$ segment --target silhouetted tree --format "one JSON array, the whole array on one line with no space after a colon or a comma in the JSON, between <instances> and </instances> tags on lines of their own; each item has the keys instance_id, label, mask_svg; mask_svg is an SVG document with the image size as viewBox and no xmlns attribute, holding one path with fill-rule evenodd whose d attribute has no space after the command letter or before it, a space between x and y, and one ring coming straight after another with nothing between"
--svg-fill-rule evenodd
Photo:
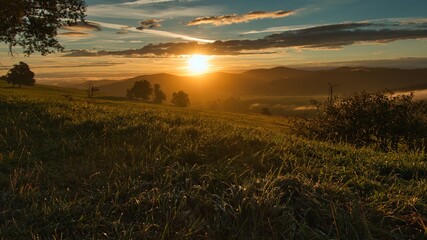
<instances>
[{"instance_id":1,"label":"silhouetted tree","mask_svg":"<svg viewBox=\"0 0 427 240\"><path fill-rule=\"evenodd\" d=\"M189 97L188 94L182 91L178 91L180 92L174 92L172 96L172 100L171 101L173 105L180 107L187 107L190 103Z\"/></svg>"},{"instance_id":2,"label":"silhouetted tree","mask_svg":"<svg viewBox=\"0 0 427 240\"><path fill-rule=\"evenodd\" d=\"M34 85L35 81L34 76L35 74L32 72L27 64L23 62L18 63L20 64L13 65L15 66L11 69L9 71L6 75L2 77L4 79L9 83L13 84L13 86L18 85L21 87L21 85L26 85L30 86Z\"/></svg>"},{"instance_id":3,"label":"silhouetted tree","mask_svg":"<svg viewBox=\"0 0 427 240\"><path fill-rule=\"evenodd\" d=\"M159 84L155 84L154 87L154 97L153 102L159 104L163 103L166 99L166 95L165 94L161 89Z\"/></svg>"},{"instance_id":4,"label":"silhouetted tree","mask_svg":"<svg viewBox=\"0 0 427 240\"><path fill-rule=\"evenodd\" d=\"M137 81L135 82L133 87L132 88L127 90L127 97L132 99L133 98L137 98L141 99L145 101L148 101L151 95L152 95L153 89L150 83L146 80L141 80L143 81Z\"/></svg>"},{"instance_id":5,"label":"silhouetted tree","mask_svg":"<svg viewBox=\"0 0 427 240\"><path fill-rule=\"evenodd\" d=\"M9 51L12 52L12 48L18 45L22 47L25 54L29 55L35 52L39 52L43 55L57 51L62 51L63 48L56 38L58 30L61 26L75 24L79 20L84 21L86 8L85 0L0 0L0 41L9 45Z\"/></svg>"}]
</instances>

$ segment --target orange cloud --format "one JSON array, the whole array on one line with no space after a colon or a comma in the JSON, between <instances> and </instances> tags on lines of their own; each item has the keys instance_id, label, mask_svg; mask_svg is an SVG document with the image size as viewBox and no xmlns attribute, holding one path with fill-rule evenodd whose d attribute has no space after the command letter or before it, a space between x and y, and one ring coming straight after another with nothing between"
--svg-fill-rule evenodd
<instances>
[{"instance_id":1,"label":"orange cloud","mask_svg":"<svg viewBox=\"0 0 427 240\"><path fill-rule=\"evenodd\" d=\"M90 36L90 34L83 32L66 32L58 34L62 36L73 37L78 37L76 38L86 37Z\"/></svg>"},{"instance_id":2,"label":"orange cloud","mask_svg":"<svg viewBox=\"0 0 427 240\"><path fill-rule=\"evenodd\" d=\"M101 29L101 28L98 24L91 22L77 22L77 23L70 26L63 26L62 29L70 31L100 31Z\"/></svg>"},{"instance_id":3,"label":"orange cloud","mask_svg":"<svg viewBox=\"0 0 427 240\"><path fill-rule=\"evenodd\" d=\"M247 22L260 19L270 19L287 17L296 13L296 11L276 11L272 12L258 11L254 11L246 14L240 14L242 15L235 14L216 16L204 17L200 17L193 20L187 23L187 26L192 26L205 24L209 24L217 26L234 24L239 23Z\"/></svg>"}]
</instances>

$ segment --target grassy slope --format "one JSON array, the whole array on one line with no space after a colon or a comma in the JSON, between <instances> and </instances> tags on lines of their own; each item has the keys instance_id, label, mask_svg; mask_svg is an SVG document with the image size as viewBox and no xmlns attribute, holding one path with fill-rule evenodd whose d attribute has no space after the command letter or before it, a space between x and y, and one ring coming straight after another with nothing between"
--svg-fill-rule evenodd
<instances>
[{"instance_id":1,"label":"grassy slope","mask_svg":"<svg viewBox=\"0 0 427 240\"><path fill-rule=\"evenodd\" d=\"M33 88L13 89L0 85L0 238L54 238L186 239L416 239L426 238L427 162L425 154L393 153L380 153L367 149L358 150L344 145L335 145L300 139L291 135L284 120L260 116L198 111L122 101L87 100L84 92L41 86Z\"/></svg>"}]
</instances>

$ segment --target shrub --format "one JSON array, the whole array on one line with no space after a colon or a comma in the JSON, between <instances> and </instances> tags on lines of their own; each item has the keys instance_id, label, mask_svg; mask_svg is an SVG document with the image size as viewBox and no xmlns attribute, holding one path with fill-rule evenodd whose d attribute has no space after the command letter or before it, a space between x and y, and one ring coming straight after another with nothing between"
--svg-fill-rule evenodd
<instances>
[{"instance_id":1,"label":"shrub","mask_svg":"<svg viewBox=\"0 0 427 240\"><path fill-rule=\"evenodd\" d=\"M397 95L390 91L384 91L376 93L356 93L350 96L340 98L331 96L323 104L317 101L313 101L317 109L316 115L312 118L305 118L295 121L293 126L297 134L316 139L337 142L343 141L354 145L358 147L373 145L384 151L397 149L400 144L410 149L421 148L425 148L427 136L427 108L425 102L421 101L415 101L413 98L413 93L405 95Z\"/></svg>"}]
</instances>

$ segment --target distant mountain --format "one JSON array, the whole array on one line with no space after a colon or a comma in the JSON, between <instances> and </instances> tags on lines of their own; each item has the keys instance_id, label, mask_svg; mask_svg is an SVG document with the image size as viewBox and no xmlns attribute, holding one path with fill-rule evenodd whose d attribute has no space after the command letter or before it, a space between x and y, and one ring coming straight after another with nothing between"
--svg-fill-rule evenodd
<instances>
[{"instance_id":1,"label":"distant mountain","mask_svg":"<svg viewBox=\"0 0 427 240\"><path fill-rule=\"evenodd\" d=\"M195 97L202 100L210 100L220 98L225 98L233 96L246 94L252 91L253 86L259 83L258 79L239 74L217 72L215 73L210 73L197 76L179 76L168 74L162 74L144 75L107 84L99 87L102 92L115 96L125 96L127 89L131 88L136 81L146 80L153 84L159 84L164 92L169 96L174 92L182 90L190 94L193 98Z\"/></svg>"},{"instance_id":2,"label":"distant mountain","mask_svg":"<svg viewBox=\"0 0 427 240\"><path fill-rule=\"evenodd\" d=\"M104 85L110 84L118 81L114 80L110 80L106 79L107 80L83 81L85 82L73 83L65 83L60 84L60 86L74 88L83 90L88 89L88 88L90 84L95 87L98 87Z\"/></svg>"},{"instance_id":3,"label":"distant mountain","mask_svg":"<svg viewBox=\"0 0 427 240\"><path fill-rule=\"evenodd\" d=\"M427 86L427 69L405 69L383 68L349 67L343 67L327 70L318 70L312 71L295 69L283 67L278 67L269 69L257 69L248 71L238 74L218 72L195 76L180 76L168 74L162 74L144 75L128 79L100 84L99 88L106 94L117 96L125 96L127 89L131 88L136 81L147 80L153 84L158 83L169 97L175 91L182 90L190 94L191 99L206 100L214 100L219 98L223 98L243 96L296 96L327 95L330 83L334 86L334 92L338 94L349 93L359 91L378 91L386 89L395 90L416 90Z\"/></svg>"},{"instance_id":4,"label":"distant mountain","mask_svg":"<svg viewBox=\"0 0 427 240\"><path fill-rule=\"evenodd\" d=\"M329 84L334 85L334 91L338 94L365 91L380 91L385 89L396 90L406 89L407 90L416 90L418 86L422 86L427 84L427 69L399 69L377 68L358 68L342 67L337 69L317 71L312 71L310 75L292 78L274 80L267 83L254 93L262 95L274 95L278 96L285 95L315 95L327 93Z\"/></svg>"},{"instance_id":5,"label":"distant mountain","mask_svg":"<svg viewBox=\"0 0 427 240\"><path fill-rule=\"evenodd\" d=\"M256 78L260 80L269 81L279 79L287 79L292 78L303 77L308 76L313 74L313 72L309 71L290 68L284 67L274 67L276 68L266 69L256 69L247 71L242 73L242 75L248 76Z\"/></svg>"}]
</instances>

